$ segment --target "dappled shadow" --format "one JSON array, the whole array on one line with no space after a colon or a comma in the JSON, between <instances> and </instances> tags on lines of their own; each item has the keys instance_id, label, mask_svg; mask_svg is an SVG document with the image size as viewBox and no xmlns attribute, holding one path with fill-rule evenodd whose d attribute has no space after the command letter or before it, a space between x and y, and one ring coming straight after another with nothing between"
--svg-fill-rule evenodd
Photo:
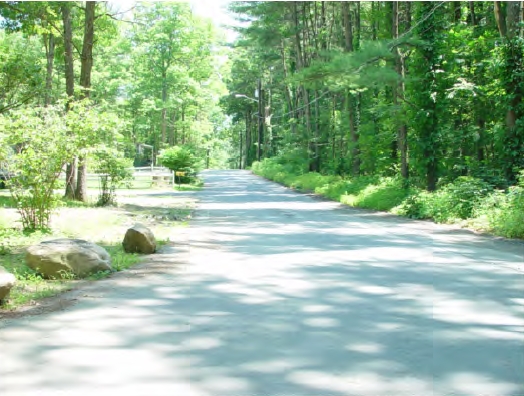
<instances>
[{"instance_id":1,"label":"dappled shadow","mask_svg":"<svg viewBox=\"0 0 524 396\"><path fill-rule=\"evenodd\" d=\"M154 262L118 279L110 279L87 291L72 309L20 322L11 322L1 331L0 390L1 395L29 395L36 388L40 394L52 394L57 388L74 395L86 393L96 382L100 394L128 391L132 394L220 396L291 395L296 396L447 396L451 395L522 396L524 387L524 278L516 269L522 262L521 246L469 234L457 234L430 223L391 218L343 208L334 203L318 201L239 171L206 173L206 189L199 193L200 207L191 228L189 247L182 244L155 258Z\"/></svg>"}]
</instances>

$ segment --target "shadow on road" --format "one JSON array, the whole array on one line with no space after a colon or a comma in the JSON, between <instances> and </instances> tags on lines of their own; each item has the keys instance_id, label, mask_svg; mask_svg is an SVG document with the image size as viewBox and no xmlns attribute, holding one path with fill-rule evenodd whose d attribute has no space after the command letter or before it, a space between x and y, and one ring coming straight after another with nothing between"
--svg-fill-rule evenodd
<instances>
[{"instance_id":1,"label":"shadow on road","mask_svg":"<svg viewBox=\"0 0 524 396\"><path fill-rule=\"evenodd\" d=\"M50 393L58 387L76 394L96 381L103 395L128 390L133 394L207 396L451 396L524 396L524 277L517 270L524 258L522 244L454 232L437 225L344 208L335 203L315 200L239 171L206 173L206 188L198 194L201 203L192 226L188 265L171 266L178 250L157 258L158 272L129 274L129 278L105 281L70 310L9 325L0 335L8 361L0 359L0 394L5 395L30 394L30 388ZM20 346L21 337L34 340Z\"/></svg>"}]
</instances>

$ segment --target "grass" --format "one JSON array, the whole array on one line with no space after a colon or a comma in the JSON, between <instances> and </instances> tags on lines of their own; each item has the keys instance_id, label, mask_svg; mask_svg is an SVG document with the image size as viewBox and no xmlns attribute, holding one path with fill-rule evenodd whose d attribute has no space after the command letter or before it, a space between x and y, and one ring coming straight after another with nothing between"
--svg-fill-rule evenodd
<instances>
[{"instance_id":1,"label":"grass","mask_svg":"<svg viewBox=\"0 0 524 396\"><path fill-rule=\"evenodd\" d=\"M124 253L121 243L127 229L138 221L151 229L155 236L158 248L167 244L172 239L176 239L176 229L187 224L192 215L194 202L187 197L157 194L139 193L128 191L118 196L119 206L98 208L87 204L79 204L73 201L62 201L61 206L53 216L50 232L25 232L20 229L18 215L4 190L0 193L0 203L5 202L6 206L0 206L0 264L17 277L17 283L11 290L9 297L2 309L14 310L21 306L33 303L39 299L54 296L71 289L79 282L72 274L64 274L63 279L53 280L45 279L25 264L25 248L44 240L67 237L84 239L98 244L106 249L111 257L114 270L124 271L142 260L142 255ZM100 272L90 276L87 280L94 281L110 276L112 272ZM97 191L90 191L94 196Z\"/></svg>"},{"instance_id":2,"label":"grass","mask_svg":"<svg viewBox=\"0 0 524 396\"><path fill-rule=\"evenodd\" d=\"M177 191L198 191L202 189L202 186L200 185L188 184L184 184L178 185L178 184L174 186L174 189Z\"/></svg>"},{"instance_id":3,"label":"grass","mask_svg":"<svg viewBox=\"0 0 524 396\"><path fill-rule=\"evenodd\" d=\"M39 299L54 296L65 291L71 290L74 286L74 282L68 277L58 280L46 280L33 270L26 265L24 259L24 253L19 251L16 253L0 256L0 264L8 271L15 275L17 282L11 290L7 301L2 308L12 310L20 306L32 303Z\"/></svg>"},{"instance_id":4,"label":"grass","mask_svg":"<svg viewBox=\"0 0 524 396\"><path fill-rule=\"evenodd\" d=\"M203 180L197 177L193 177L191 180L191 183L187 183L175 184L174 189L178 191L198 191L202 189L204 185L204 184Z\"/></svg>"}]
</instances>

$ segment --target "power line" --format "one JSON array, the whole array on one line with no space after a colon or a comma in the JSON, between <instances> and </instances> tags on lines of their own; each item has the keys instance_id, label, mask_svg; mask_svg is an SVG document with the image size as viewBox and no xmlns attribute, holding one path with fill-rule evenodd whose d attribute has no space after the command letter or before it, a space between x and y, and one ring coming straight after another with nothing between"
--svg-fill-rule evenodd
<instances>
[{"instance_id":1,"label":"power line","mask_svg":"<svg viewBox=\"0 0 524 396\"><path fill-rule=\"evenodd\" d=\"M443 1L438 4L426 15L421 19L407 31L395 39L398 42L402 38L403 38L409 34L421 24L431 17L435 12L439 8L447 2ZM298 111L303 109L316 102L326 95L332 91L328 90L318 97L312 101L302 106L289 112L277 116L269 115L270 120L282 118L288 115L293 114ZM258 114L257 118L265 119L267 117L263 117Z\"/></svg>"},{"instance_id":2,"label":"power line","mask_svg":"<svg viewBox=\"0 0 524 396\"><path fill-rule=\"evenodd\" d=\"M302 106L286 113L279 115L275 116L271 115L268 117L271 119L278 119L294 113L305 108L321 99L323 97L332 92L328 90L315 99ZM265 119L267 117L265 117L258 115L258 112L251 114L254 115L252 116L257 115L257 118Z\"/></svg>"},{"instance_id":3,"label":"power line","mask_svg":"<svg viewBox=\"0 0 524 396\"><path fill-rule=\"evenodd\" d=\"M397 41L409 34L416 28L421 24L427 20L430 16L432 16L437 9L446 3L447 2L443 1L438 4L425 16L407 31L403 33L403 34L396 38L396 42Z\"/></svg>"}]
</instances>

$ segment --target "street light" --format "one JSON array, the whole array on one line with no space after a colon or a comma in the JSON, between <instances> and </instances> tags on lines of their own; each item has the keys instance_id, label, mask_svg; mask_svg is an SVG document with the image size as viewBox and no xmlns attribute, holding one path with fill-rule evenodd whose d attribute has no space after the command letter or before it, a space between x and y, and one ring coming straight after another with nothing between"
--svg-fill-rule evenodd
<instances>
[{"instance_id":1,"label":"street light","mask_svg":"<svg viewBox=\"0 0 524 396\"><path fill-rule=\"evenodd\" d=\"M235 94L235 97L240 98L244 98L254 101L258 103L260 101L257 99L253 98L246 96L248 95L240 94Z\"/></svg>"}]
</instances>

